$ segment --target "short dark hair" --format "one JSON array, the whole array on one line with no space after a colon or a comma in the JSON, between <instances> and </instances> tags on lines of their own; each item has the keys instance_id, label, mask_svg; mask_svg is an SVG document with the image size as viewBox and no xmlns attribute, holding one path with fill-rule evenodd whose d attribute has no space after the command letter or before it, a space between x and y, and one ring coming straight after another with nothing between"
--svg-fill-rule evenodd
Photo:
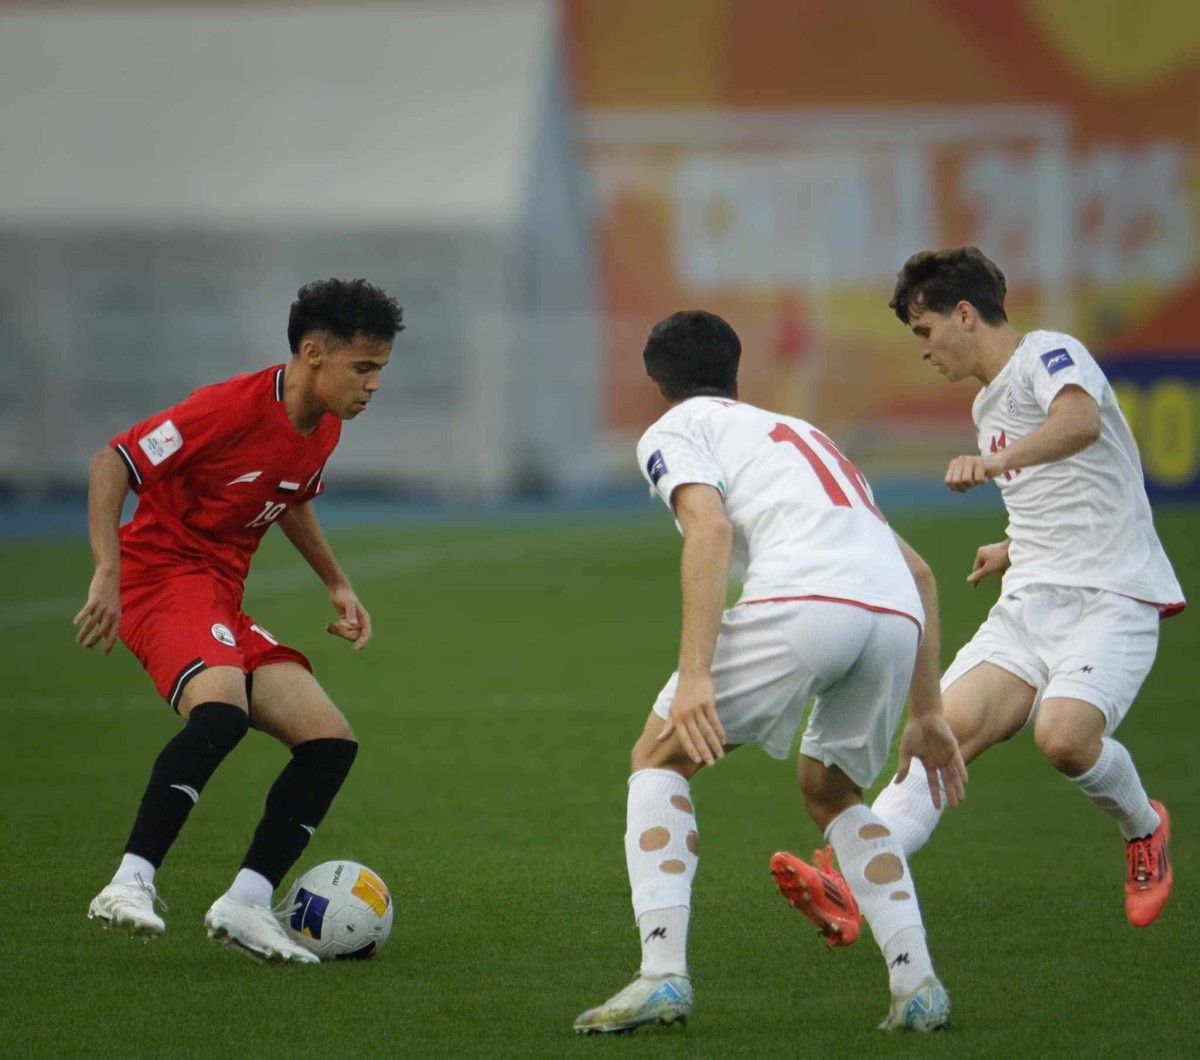
<instances>
[{"instance_id":1,"label":"short dark hair","mask_svg":"<svg viewBox=\"0 0 1200 1060\"><path fill-rule=\"evenodd\" d=\"M296 354L305 335L314 331L325 331L345 342L351 342L357 334L374 340L391 342L397 333L404 329L402 309L393 298L364 279L344 280L332 278L306 284L299 289L296 300L291 305L288 324L288 339L292 353Z\"/></svg>"},{"instance_id":2,"label":"short dark hair","mask_svg":"<svg viewBox=\"0 0 1200 1060\"><path fill-rule=\"evenodd\" d=\"M706 394L731 397L735 391L741 344L733 328L719 316L702 310L687 310L677 312L657 323L650 332L643 354L646 372L670 402Z\"/></svg>"},{"instance_id":3,"label":"short dark hair","mask_svg":"<svg viewBox=\"0 0 1200 1060\"><path fill-rule=\"evenodd\" d=\"M898 275L890 307L902 323L909 324L910 309L916 307L940 314L948 313L960 300L969 302L987 325L995 326L1008 321L1005 309L1006 282L1003 272L975 246L968 246L916 253L907 260Z\"/></svg>"}]
</instances>

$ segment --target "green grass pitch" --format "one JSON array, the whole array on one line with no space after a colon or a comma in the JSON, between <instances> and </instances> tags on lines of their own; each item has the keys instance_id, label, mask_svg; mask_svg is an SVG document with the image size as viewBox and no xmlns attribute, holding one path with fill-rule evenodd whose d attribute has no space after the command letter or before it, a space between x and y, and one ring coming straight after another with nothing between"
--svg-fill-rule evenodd
<instances>
[{"instance_id":1,"label":"green grass pitch","mask_svg":"<svg viewBox=\"0 0 1200 1060\"><path fill-rule=\"evenodd\" d=\"M884 966L869 934L850 951L829 951L775 893L766 862L778 847L806 853L820 842L794 789L793 768L747 747L694 781L702 848L690 953L698 1007L687 1028L647 1028L630 1037L577 1039L572 1018L625 984L638 963L621 846L628 751L676 654L678 538L663 512L655 516L415 529L336 530L330 536L375 620L375 641L361 656L324 634L326 595L278 533L269 536L248 590L247 609L279 638L306 651L362 742L357 768L297 869L340 855L367 862L389 883L398 909L392 941L372 963L261 967L204 939L203 911L231 880L284 751L253 733L213 779L158 879L169 907L167 936L147 946L86 920L87 901L112 874L153 757L178 723L123 647L108 658L77 649L68 622L84 598L91 562L83 541L6 545L3 554L0 811L4 815L0 1054L15 1057L606 1057L1179 1057L1200 1055L1191 1025L1200 991L1200 860L1195 846L1200 799L1190 768L1198 747L1195 614L1165 623L1157 664L1121 733L1152 792L1173 810L1176 894L1159 923L1141 932L1125 923L1122 902L1123 851L1116 828L1043 762L1026 733L974 765L967 799L913 863L934 957L954 1002L954 1030L929 1040L876 1033L887 1002ZM936 567L943 601L946 659L978 625L997 590L965 586L975 546L1003 535L999 518L925 516L893 520ZM1157 521L1195 609L1200 606L1200 540L1195 509L1164 510Z\"/></svg>"}]
</instances>

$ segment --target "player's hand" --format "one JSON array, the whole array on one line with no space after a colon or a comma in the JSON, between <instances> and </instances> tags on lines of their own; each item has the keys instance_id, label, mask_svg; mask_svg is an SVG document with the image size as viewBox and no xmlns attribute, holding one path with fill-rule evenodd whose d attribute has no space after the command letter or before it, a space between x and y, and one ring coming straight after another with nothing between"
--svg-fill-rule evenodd
<instances>
[{"instance_id":1,"label":"player's hand","mask_svg":"<svg viewBox=\"0 0 1200 1060\"><path fill-rule=\"evenodd\" d=\"M110 653L118 638L120 619L119 575L115 572L97 570L91 582L86 603L73 620L73 625L79 627L76 642L89 649L103 641L105 654Z\"/></svg>"},{"instance_id":2,"label":"player's hand","mask_svg":"<svg viewBox=\"0 0 1200 1060\"><path fill-rule=\"evenodd\" d=\"M668 739L672 733L676 733L685 751L694 763L710 765L724 755L725 733L716 712L713 682L710 675L686 677L681 674L666 724L656 738L660 741Z\"/></svg>"},{"instance_id":3,"label":"player's hand","mask_svg":"<svg viewBox=\"0 0 1200 1060\"><path fill-rule=\"evenodd\" d=\"M327 632L352 642L354 650L358 651L365 647L371 637L371 624L369 615L352 588L344 586L332 590L330 595L331 601L339 616L338 620L327 625Z\"/></svg>"},{"instance_id":4,"label":"player's hand","mask_svg":"<svg viewBox=\"0 0 1200 1060\"><path fill-rule=\"evenodd\" d=\"M944 480L949 489L956 492L965 492L979 485L984 484L1001 473L998 457L994 455L982 456L965 455L954 458L950 463Z\"/></svg>"},{"instance_id":5,"label":"player's hand","mask_svg":"<svg viewBox=\"0 0 1200 1060\"><path fill-rule=\"evenodd\" d=\"M930 714L919 718L910 719L901 737L898 755L898 770L894 781L899 784L907 777L913 758L918 759L925 768L934 807L941 808L943 790L949 807L956 807L964 798L968 774L958 743L944 717L939 714Z\"/></svg>"},{"instance_id":6,"label":"player's hand","mask_svg":"<svg viewBox=\"0 0 1200 1060\"><path fill-rule=\"evenodd\" d=\"M1002 574L1011 564L1009 557L1009 540L999 543L981 546L977 551L972 571L967 578L968 583L974 588L982 579L992 574Z\"/></svg>"}]
</instances>

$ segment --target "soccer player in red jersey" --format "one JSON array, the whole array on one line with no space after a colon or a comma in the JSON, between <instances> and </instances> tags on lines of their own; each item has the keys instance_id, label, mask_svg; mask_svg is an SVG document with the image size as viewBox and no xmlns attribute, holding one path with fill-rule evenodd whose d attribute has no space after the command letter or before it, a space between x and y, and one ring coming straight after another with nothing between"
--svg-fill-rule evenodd
<instances>
[{"instance_id":1,"label":"soccer player in red jersey","mask_svg":"<svg viewBox=\"0 0 1200 1060\"><path fill-rule=\"evenodd\" d=\"M361 414L377 390L395 336L404 326L397 301L364 280L328 280L301 287L289 315L290 362L199 389L178 404L121 433L92 458L89 482L89 531L96 566L86 603L75 619L79 644L111 650L118 638L134 653L185 724L157 756L117 873L91 903L88 916L150 938L166 930L153 878L209 779L251 726L282 741L292 756L267 795L265 809L237 877L206 914L207 934L262 960L315 962L317 958L290 940L270 910L272 895L323 819L354 761L358 745L345 718L315 679L305 655L280 643L241 610L244 583L252 557L268 528L276 523L328 588L337 617L326 629L362 649L371 637L370 618L325 540L309 502L323 491L323 470L340 437L342 422ZM131 486L139 497L135 517L119 529L123 502Z\"/></svg>"}]
</instances>

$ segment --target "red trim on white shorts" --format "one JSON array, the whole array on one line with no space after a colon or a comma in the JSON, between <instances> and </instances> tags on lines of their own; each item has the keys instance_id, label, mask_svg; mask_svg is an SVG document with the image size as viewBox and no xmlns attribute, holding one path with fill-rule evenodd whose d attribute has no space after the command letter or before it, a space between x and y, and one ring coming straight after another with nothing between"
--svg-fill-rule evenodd
<instances>
[{"instance_id":1,"label":"red trim on white shorts","mask_svg":"<svg viewBox=\"0 0 1200 1060\"><path fill-rule=\"evenodd\" d=\"M739 601L738 606L776 602L812 601L837 603L856 607L876 613L892 614L907 618L917 626L919 633L923 633L922 625L913 615L895 609L869 604L859 601L822 595L805 595L801 596L786 596Z\"/></svg>"},{"instance_id":2,"label":"red trim on white shorts","mask_svg":"<svg viewBox=\"0 0 1200 1060\"><path fill-rule=\"evenodd\" d=\"M1168 603L1152 601L1134 597L1128 597L1128 598L1155 608L1159 612L1160 621L1168 619L1177 615L1186 609L1187 605L1185 601L1181 601Z\"/></svg>"}]
</instances>

